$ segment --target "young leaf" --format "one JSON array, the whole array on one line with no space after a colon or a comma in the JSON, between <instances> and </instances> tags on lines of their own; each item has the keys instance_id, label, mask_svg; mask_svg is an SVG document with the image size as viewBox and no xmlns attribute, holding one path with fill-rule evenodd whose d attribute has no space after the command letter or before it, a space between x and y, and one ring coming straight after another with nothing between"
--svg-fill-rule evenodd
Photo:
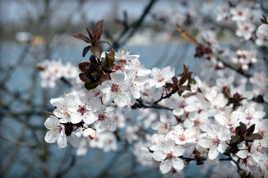
<instances>
[{"instance_id":1,"label":"young leaf","mask_svg":"<svg viewBox=\"0 0 268 178\"><path fill-rule=\"evenodd\" d=\"M103 32L103 20L99 21L98 21L95 26L96 27L92 30L91 34L93 38L91 40L92 43L96 43L99 39L100 41L101 36Z\"/></svg>"},{"instance_id":2,"label":"young leaf","mask_svg":"<svg viewBox=\"0 0 268 178\"><path fill-rule=\"evenodd\" d=\"M90 83L91 81L86 74L87 73L80 73L79 76L80 80L87 83Z\"/></svg>"},{"instance_id":3,"label":"young leaf","mask_svg":"<svg viewBox=\"0 0 268 178\"><path fill-rule=\"evenodd\" d=\"M247 129L247 127L244 123L240 122L239 124L240 124L239 128L240 127L241 134L240 132L241 135L239 136L243 136L245 133Z\"/></svg>"},{"instance_id":4,"label":"young leaf","mask_svg":"<svg viewBox=\"0 0 268 178\"><path fill-rule=\"evenodd\" d=\"M86 36L80 33L72 35L73 37L84 41L88 43L90 43L90 39Z\"/></svg>"},{"instance_id":5,"label":"young leaf","mask_svg":"<svg viewBox=\"0 0 268 178\"><path fill-rule=\"evenodd\" d=\"M90 66L90 62L81 62L79 65L79 67L80 71L85 72L87 72L89 70Z\"/></svg>"},{"instance_id":6,"label":"young leaf","mask_svg":"<svg viewBox=\"0 0 268 178\"><path fill-rule=\"evenodd\" d=\"M253 134L245 139L248 141L251 141L263 139L263 137L259 134Z\"/></svg>"},{"instance_id":7,"label":"young leaf","mask_svg":"<svg viewBox=\"0 0 268 178\"><path fill-rule=\"evenodd\" d=\"M232 145L237 144L241 142L241 137L237 135L236 136L232 136L231 139L230 144Z\"/></svg>"},{"instance_id":8,"label":"young leaf","mask_svg":"<svg viewBox=\"0 0 268 178\"><path fill-rule=\"evenodd\" d=\"M251 136L254 132L255 128L255 124L252 125L248 128L246 132L246 136Z\"/></svg>"},{"instance_id":9,"label":"young leaf","mask_svg":"<svg viewBox=\"0 0 268 178\"><path fill-rule=\"evenodd\" d=\"M91 50L92 54L98 58L100 58L101 57L102 49L100 46L92 46L90 50Z\"/></svg>"},{"instance_id":10,"label":"young leaf","mask_svg":"<svg viewBox=\"0 0 268 178\"><path fill-rule=\"evenodd\" d=\"M98 85L98 83L85 83L85 88L89 90L92 89L96 88Z\"/></svg>"},{"instance_id":11,"label":"young leaf","mask_svg":"<svg viewBox=\"0 0 268 178\"><path fill-rule=\"evenodd\" d=\"M82 56L85 57L89 50L90 50L91 46L87 46L83 49Z\"/></svg>"}]
</instances>

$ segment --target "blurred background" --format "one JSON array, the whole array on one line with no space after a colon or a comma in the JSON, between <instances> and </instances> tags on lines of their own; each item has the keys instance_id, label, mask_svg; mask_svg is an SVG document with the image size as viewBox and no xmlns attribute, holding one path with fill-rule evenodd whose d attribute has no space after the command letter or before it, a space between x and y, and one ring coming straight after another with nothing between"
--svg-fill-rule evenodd
<instances>
[{"instance_id":1,"label":"blurred background","mask_svg":"<svg viewBox=\"0 0 268 178\"><path fill-rule=\"evenodd\" d=\"M84 44L70 36L74 33L85 32L85 28L93 25L96 21L104 19L104 38L112 42L115 48L123 48L128 49L134 54L139 54L141 62L147 67L173 65L178 73L182 69L182 64L188 64L193 72L198 72L199 61L193 59L194 47L182 40L176 31L175 24L178 23L188 28L193 34L197 34L197 29L192 28L192 23L196 26L204 21L198 21L195 17L201 13L207 17L207 23L216 12L210 11L221 4L221 0L195 0L190 2L186 0L0 0L0 72L0 149L1 153L0 164L0 177L128 177L163 177L156 168L140 166L131 153L131 149L114 152L105 152L93 148L86 156L77 157L74 150L70 147L63 150L59 149L56 144L48 144L43 141L46 130L43 124L46 117L46 111L53 110L49 104L49 99L60 95L69 89L63 83L55 89L45 89L40 87L40 80L36 66L44 60L60 60L64 62L70 62L75 65L82 61L81 52ZM193 166L185 170L186 177L193 177L198 174Z\"/></svg>"}]
</instances>

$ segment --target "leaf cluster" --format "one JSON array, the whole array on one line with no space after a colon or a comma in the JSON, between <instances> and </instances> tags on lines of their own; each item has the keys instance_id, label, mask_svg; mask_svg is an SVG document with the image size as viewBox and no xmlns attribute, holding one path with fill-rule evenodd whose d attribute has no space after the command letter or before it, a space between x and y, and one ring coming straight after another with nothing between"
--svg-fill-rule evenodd
<instances>
[{"instance_id":1,"label":"leaf cluster","mask_svg":"<svg viewBox=\"0 0 268 178\"><path fill-rule=\"evenodd\" d=\"M259 140L263 138L260 134L256 133L254 133L255 129L255 124L254 124L247 128L247 127L244 123L240 122L240 124L235 130L235 135L231 137L231 140L229 146L226 151L225 154L231 154L229 153L236 154L239 150L238 145L242 143L243 142L245 142L247 146L248 145L255 140ZM249 149L248 151L250 151Z\"/></svg>"},{"instance_id":2,"label":"leaf cluster","mask_svg":"<svg viewBox=\"0 0 268 178\"><path fill-rule=\"evenodd\" d=\"M85 57L89 51L91 52L91 56L90 56L88 61L81 62L79 65L79 68L81 72L79 75L80 79L84 82L85 86L88 90L96 88L96 87L104 81L110 78L110 74L112 71L112 67L114 66L115 52L113 49L108 50L104 51L102 44L106 41L101 41L101 37L103 33L103 20L96 22L95 26L91 31L88 27L87 30L87 36L80 33L72 36L76 38L82 40L87 43L89 44L84 48L82 52L82 56Z\"/></svg>"},{"instance_id":3,"label":"leaf cluster","mask_svg":"<svg viewBox=\"0 0 268 178\"><path fill-rule=\"evenodd\" d=\"M172 93L176 93L181 96L183 92L187 90L190 91L191 89L191 84L196 81L192 78L192 72L190 72L188 67L185 64L184 66L183 71L179 76L179 80L176 76L172 78L172 82L166 83L164 87L166 91Z\"/></svg>"},{"instance_id":4,"label":"leaf cluster","mask_svg":"<svg viewBox=\"0 0 268 178\"><path fill-rule=\"evenodd\" d=\"M224 86L222 90L222 91L224 95L228 100L227 106L228 105L232 105L233 107L233 109L235 109L243 104L240 103L245 99L245 98L240 95L239 93L235 93L232 95L229 87L225 86Z\"/></svg>"}]
</instances>

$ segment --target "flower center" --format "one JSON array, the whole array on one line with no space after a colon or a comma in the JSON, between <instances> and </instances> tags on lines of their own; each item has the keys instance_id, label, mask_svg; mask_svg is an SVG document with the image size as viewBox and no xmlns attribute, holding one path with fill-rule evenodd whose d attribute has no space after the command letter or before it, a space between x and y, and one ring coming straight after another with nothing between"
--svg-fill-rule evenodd
<instances>
[{"instance_id":1,"label":"flower center","mask_svg":"<svg viewBox=\"0 0 268 178\"><path fill-rule=\"evenodd\" d=\"M217 145L221 142L220 141L219 139L213 139L213 144Z\"/></svg>"},{"instance_id":2,"label":"flower center","mask_svg":"<svg viewBox=\"0 0 268 178\"><path fill-rule=\"evenodd\" d=\"M87 110L86 106L83 106L79 105L79 107L77 111L78 112L82 115L84 115L87 111Z\"/></svg>"},{"instance_id":3,"label":"flower center","mask_svg":"<svg viewBox=\"0 0 268 178\"><path fill-rule=\"evenodd\" d=\"M246 31L250 30L249 29L249 26L245 26L244 29Z\"/></svg>"},{"instance_id":4,"label":"flower center","mask_svg":"<svg viewBox=\"0 0 268 178\"><path fill-rule=\"evenodd\" d=\"M183 141L187 140L186 139L184 135L180 135L179 138L179 140L183 142Z\"/></svg>"},{"instance_id":5,"label":"flower center","mask_svg":"<svg viewBox=\"0 0 268 178\"><path fill-rule=\"evenodd\" d=\"M243 16L243 12L241 11L239 11L238 14L239 16Z\"/></svg>"},{"instance_id":6,"label":"flower center","mask_svg":"<svg viewBox=\"0 0 268 178\"><path fill-rule=\"evenodd\" d=\"M144 95L142 96L149 96L149 94L145 92L141 93Z\"/></svg>"},{"instance_id":7,"label":"flower center","mask_svg":"<svg viewBox=\"0 0 268 178\"><path fill-rule=\"evenodd\" d=\"M120 90L120 88L118 84L112 84L111 89L112 92L119 92Z\"/></svg>"},{"instance_id":8,"label":"flower center","mask_svg":"<svg viewBox=\"0 0 268 178\"><path fill-rule=\"evenodd\" d=\"M164 81L164 78L159 78L161 79L158 79L159 84L160 83Z\"/></svg>"},{"instance_id":9,"label":"flower center","mask_svg":"<svg viewBox=\"0 0 268 178\"><path fill-rule=\"evenodd\" d=\"M252 120L252 117L248 116L247 115L246 120Z\"/></svg>"},{"instance_id":10,"label":"flower center","mask_svg":"<svg viewBox=\"0 0 268 178\"><path fill-rule=\"evenodd\" d=\"M172 153L168 153L166 157L166 159L171 160L173 157Z\"/></svg>"},{"instance_id":11,"label":"flower center","mask_svg":"<svg viewBox=\"0 0 268 178\"><path fill-rule=\"evenodd\" d=\"M259 133L263 138L265 134L265 131L264 130L260 130Z\"/></svg>"},{"instance_id":12,"label":"flower center","mask_svg":"<svg viewBox=\"0 0 268 178\"><path fill-rule=\"evenodd\" d=\"M125 59L120 59L119 62L123 64L126 64L127 60Z\"/></svg>"},{"instance_id":13,"label":"flower center","mask_svg":"<svg viewBox=\"0 0 268 178\"><path fill-rule=\"evenodd\" d=\"M201 122L199 120L195 120L194 122L194 126L198 127L199 125L200 127Z\"/></svg>"},{"instance_id":14,"label":"flower center","mask_svg":"<svg viewBox=\"0 0 268 178\"><path fill-rule=\"evenodd\" d=\"M103 114L99 114L98 117L99 120L105 120L106 116Z\"/></svg>"},{"instance_id":15,"label":"flower center","mask_svg":"<svg viewBox=\"0 0 268 178\"><path fill-rule=\"evenodd\" d=\"M121 70L123 67L120 65L115 65L114 67L113 65L113 70Z\"/></svg>"}]
</instances>

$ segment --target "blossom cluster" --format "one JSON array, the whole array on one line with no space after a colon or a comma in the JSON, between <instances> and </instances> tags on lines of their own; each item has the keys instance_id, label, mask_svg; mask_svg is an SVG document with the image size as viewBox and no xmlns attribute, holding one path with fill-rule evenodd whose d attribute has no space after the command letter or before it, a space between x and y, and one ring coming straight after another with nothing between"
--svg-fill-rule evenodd
<instances>
[{"instance_id":1,"label":"blossom cluster","mask_svg":"<svg viewBox=\"0 0 268 178\"><path fill-rule=\"evenodd\" d=\"M250 99L256 100L263 102L267 102L267 79L267 73L258 71L265 71L266 61L267 61L265 51L267 44L266 38L268 34L267 27L267 18L265 14L262 15L259 3L254 3L251 1L235 1L223 3L219 8L216 21L212 17L212 20L208 22L213 23L213 26L203 26L199 24L195 26L199 32L196 38L185 38L196 45L196 50L195 57L208 59L202 63L200 69L207 68L199 73L200 78L211 85L223 86L226 85L232 88L232 90L242 94ZM241 32L238 24L243 23L247 25L254 26L254 30L252 31ZM228 33L231 37L231 38L227 35L227 40L222 43L219 42L219 36L224 36ZM202 23L208 21L204 17ZM244 38L244 36L249 36L251 37ZM239 37L238 33L242 34Z\"/></svg>"},{"instance_id":2,"label":"blossom cluster","mask_svg":"<svg viewBox=\"0 0 268 178\"><path fill-rule=\"evenodd\" d=\"M53 88L56 86L56 82L61 79L71 80L70 81L79 79L78 76L78 69L70 63L63 64L61 61L51 60L47 60L45 61L44 61L37 66L37 68L40 72L41 82L41 86L45 88Z\"/></svg>"},{"instance_id":3,"label":"blossom cluster","mask_svg":"<svg viewBox=\"0 0 268 178\"><path fill-rule=\"evenodd\" d=\"M45 125L49 130L45 137L46 142L51 143L57 142L60 148L66 147L68 142L76 148L79 155L85 154L88 147L94 147L101 148L105 151L117 150L118 129L125 129L125 138L130 142L137 141L143 148L144 153L138 155L139 159L144 159L159 163L160 170L164 174L174 170L178 172L182 170L190 160L195 160L202 162L206 159L215 160L225 156L238 161L241 165L252 171L260 170L264 173L268 170L266 150L268 141L268 121L263 119L265 114L260 106L246 99L237 99L238 93L230 93L227 87L209 86L196 77L190 80L186 76L191 74L187 70L177 77L170 67L148 69L142 66L137 55L131 55L126 51L115 52L115 62L109 80L104 81L94 89L86 90L81 83L76 83L81 87L74 87L72 91L59 98L50 99L51 104L56 108L51 116L46 120ZM169 97L165 98L170 92L168 86L175 84L182 87ZM156 106L164 106L160 115L154 114ZM129 118L132 109L136 109L139 116L131 115L135 118ZM152 136L148 133L148 127L156 131ZM135 126L128 126L127 122L135 122ZM146 135L140 136L141 129ZM139 143L142 139L145 143Z\"/></svg>"},{"instance_id":4,"label":"blossom cluster","mask_svg":"<svg viewBox=\"0 0 268 178\"><path fill-rule=\"evenodd\" d=\"M264 23L262 24L258 23L257 20L259 19L261 13L260 11L259 4L254 2L242 2L237 5L230 3L220 7L217 19L219 21L227 23L233 22L237 25L236 34L237 36L245 39L246 40L254 39L257 45L262 46L266 46L268 45L267 41L268 33L268 26L266 20L262 21Z\"/></svg>"},{"instance_id":5,"label":"blossom cluster","mask_svg":"<svg viewBox=\"0 0 268 178\"><path fill-rule=\"evenodd\" d=\"M99 148L105 151L113 151L119 149L121 141L133 145L133 153L141 164L157 166L163 174L181 172L191 161L208 166L211 162L217 164L214 173L222 169L237 170L240 175L243 169L247 175L253 175L257 177L268 177L268 157L267 153L268 141L268 121L265 115L265 107L259 103L268 101L267 88L267 79L264 73L258 72L254 74L249 73L253 65L259 64L257 58L257 51L234 47L226 48L219 44L215 31L202 29L196 39L188 34L178 26L180 32L196 45L195 57L207 59L200 73L200 78L192 74L185 65L181 74L177 76L171 67L149 69L142 65L138 55L131 55L128 51L121 50L116 52L112 49L104 50L100 40L102 32L102 22L98 22L93 30L87 29L88 37L82 34L73 35L89 44L82 50L85 57L90 50L91 54L88 61L81 62L78 68L71 65L64 65L59 62L51 61L40 64L41 76L44 87L54 87L56 80L60 79L64 80L71 79L71 90L60 97L51 99L50 102L55 108L45 122L45 126L48 130L45 136L45 141L49 143L57 143L60 148L66 147L68 143L77 148L77 155L85 155L89 147ZM267 24L263 23L258 29L254 21L254 3L251 7L242 3L236 6L231 4L224 6L218 20L230 20L237 25L236 35L247 40L252 40L257 44L265 46L267 37L266 28ZM228 169L222 162L229 161ZM250 83L251 89L247 88Z\"/></svg>"},{"instance_id":6,"label":"blossom cluster","mask_svg":"<svg viewBox=\"0 0 268 178\"><path fill-rule=\"evenodd\" d=\"M266 21L265 23L260 25L257 30L256 35L257 37L256 44L260 46L268 46L268 25Z\"/></svg>"}]
</instances>

